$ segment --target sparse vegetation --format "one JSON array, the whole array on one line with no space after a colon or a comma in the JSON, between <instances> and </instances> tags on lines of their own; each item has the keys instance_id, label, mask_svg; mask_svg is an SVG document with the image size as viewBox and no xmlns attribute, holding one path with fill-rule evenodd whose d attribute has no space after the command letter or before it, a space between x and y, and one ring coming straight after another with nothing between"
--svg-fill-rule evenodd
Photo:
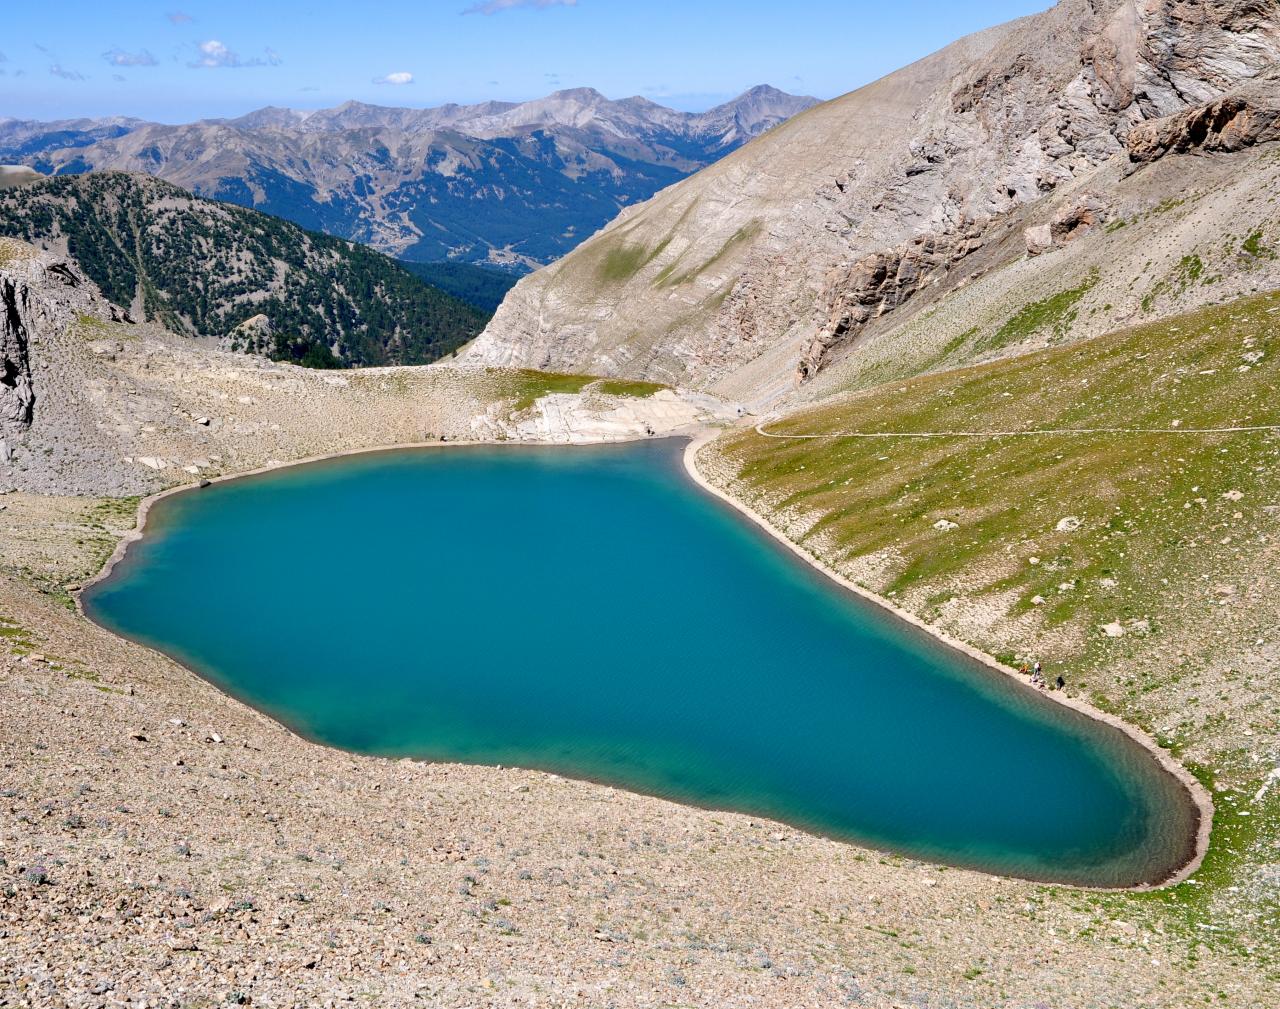
<instances>
[{"instance_id":1,"label":"sparse vegetation","mask_svg":"<svg viewBox=\"0 0 1280 1009\"><path fill-rule=\"evenodd\" d=\"M598 379L593 376L528 370L501 373L498 395L514 399L513 412L520 412L531 408L538 399L544 396L559 393L575 394L591 388L605 395L640 398L649 396L667 387L659 383L621 379Z\"/></svg>"},{"instance_id":2,"label":"sparse vegetation","mask_svg":"<svg viewBox=\"0 0 1280 1009\"><path fill-rule=\"evenodd\" d=\"M1098 283L1099 275L1095 270L1076 286L1062 291L1038 301L1028 304L1008 320L987 340L980 345L980 350L995 350L1019 344L1038 334L1047 333L1052 338L1064 338L1077 317L1077 304Z\"/></svg>"},{"instance_id":3,"label":"sparse vegetation","mask_svg":"<svg viewBox=\"0 0 1280 1009\"><path fill-rule=\"evenodd\" d=\"M621 243L608 249L605 254L598 273L600 280L607 283L619 283L624 282L634 276L647 260L648 251L644 246Z\"/></svg>"},{"instance_id":4,"label":"sparse vegetation","mask_svg":"<svg viewBox=\"0 0 1280 1009\"><path fill-rule=\"evenodd\" d=\"M699 265L685 270L677 274L681 259L676 260L660 271L654 281L655 286L677 286L689 283L721 261L733 248L754 238L762 229L762 222L755 220L742 226L707 260Z\"/></svg>"},{"instance_id":5,"label":"sparse vegetation","mask_svg":"<svg viewBox=\"0 0 1280 1009\"><path fill-rule=\"evenodd\" d=\"M1254 230L1241 242L1241 250L1247 255L1256 259L1274 259L1278 256L1275 251L1263 243L1263 232L1259 230Z\"/></svg>"},{"instance_id":6,"label":"sparse vegetation","mask_svg":"<svg viewBox=\"0 0 1280 1009\"><path fill-rule=\"evenodd\" d=\"M503 375L501 395L514 399L513 412L520 412L531 408L538 398L557 393L578 393L594 379L590 376L528 370L522 370Z\"/></svg>"},{"instance_id":7,"label":"sparse vegetation","mask_svg":"<svg viewBox=\"0 0 1280 1009\"><path fill-rule=\"evenodd\" d=\"M636 380L612 379L604 379L595 384L595 388L604 395L624 397L645 398L668 387L660 383L649 382Z\"/></svg>"}]
</instances>

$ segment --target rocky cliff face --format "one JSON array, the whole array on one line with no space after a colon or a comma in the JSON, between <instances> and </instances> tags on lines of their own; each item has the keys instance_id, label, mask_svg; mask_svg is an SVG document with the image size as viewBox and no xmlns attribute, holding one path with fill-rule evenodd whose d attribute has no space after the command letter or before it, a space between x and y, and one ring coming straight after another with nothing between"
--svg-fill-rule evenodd
<instances>
[{"instance_id":1,"label":"rocky cliff face","mask_svg":"<svg viewBox=\"0 0 1280 1009\"><path fill-rule=\"evenodd\" d=\"M29 337L25 320L30 316L29 289L12 278L0 274L0 433L6 433L11 429L24 429L29 426L32 418L35 398L31 380Z\"/></svg>"},{"instance_id":2,"label":"rocky cliff face","mask_svg":"<svg viewBox=\"0 0 1280 1009\"><path fill-rule=\"evenodd\" d=\"M127 313L106 301L76 265L62 257L41 254L23 243L0 238L0 458L0 462L7 462L12 450L12 441L26 432L34 420L39 392L34 363L36 341L44 335L61 330L76 316L107 321L126 321Z\"/></svg>"},{"instance_id":3,"label":"rocky cliff face","mask_svg":"<svg viewBox=\"0 0 1280 1009\"><path fill-rule=\"evenodd\" d=\"M1130 158L1129 136L1257 81L1256 91L1275 91L1264 71L1280 57L1280 5L1273 0L1216 0L1194 3L1166 0L1064 0L1053 10L975 35L861 90L812 110L623 217L564 261L521 282L468 355L473 360L650 376L761 398L815 374L878 319L895 319L929 287L961 284L974 271L1000 265L976 253L1053 194L1086 188L1105 165ZM1086 204L1051 225L1047 248L1085 234L1106 215L1106 179ZM1249 128L1260 138L1272 127Z\"/></svg>"},{"instance_id":4,"label":"rocky cliff face","mask_svg":"<svg viewBox=\"0 0 1280 1009\"><path fill-rule=\"evenodd\" d=\"M1130 130L1126 140L1130 160L1135 170L1168 154L1199 153L1203 154L1236 152L1258 144L1280 140L1280 66L1273 65L1243 87L1233 93L1173 115L1142 123Z\"/></svg>"}]
</instances>

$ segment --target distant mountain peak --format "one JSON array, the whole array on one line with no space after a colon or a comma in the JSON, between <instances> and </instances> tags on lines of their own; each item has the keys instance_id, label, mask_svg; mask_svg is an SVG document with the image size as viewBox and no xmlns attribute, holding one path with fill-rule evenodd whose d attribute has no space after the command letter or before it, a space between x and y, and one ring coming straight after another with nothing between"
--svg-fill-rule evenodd
<instances>
[{"instance_id":1,"label":"distant mountain peak","mask_svg":"<svg viewBox=\"0 0 1280 1009\"><path fill-rule=\"evenodd\" d=\"M532 101L412 108L375 105L353 99L318 111L266 106L236 118L212 119L183 125L87 120L59 124L7 123L0 127L0 162L24 163L47 175L109 170L144 172L169 180L196 194L259 209L414 260L487 263L509 269L527 269L559 258L620 211L703 167L816 101L762 85L706 113L681 112L640 96L615 100L590 87L566 88Z\"/></svg>"}]
</instances>

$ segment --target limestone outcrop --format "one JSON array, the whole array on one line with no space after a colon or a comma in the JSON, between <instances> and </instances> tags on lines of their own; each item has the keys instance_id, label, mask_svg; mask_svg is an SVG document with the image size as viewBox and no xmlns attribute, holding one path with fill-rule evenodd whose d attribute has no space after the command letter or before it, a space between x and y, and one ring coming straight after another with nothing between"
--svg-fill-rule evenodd
<instances>
[{"instance_id":1,"label":"limestone outcrop","mask_svg":"<svg viewBox=\"0 0 1280 1009\"><path fill-rule=\"evenodd\" d=\"M803 350L796 371L796 380L803 381L819 370L830 351L854 338L867 322L896 310L923 289L944 280L956 265L983 246L982 234L988 221L973 222L954 234L921 235L894 249L869 255L847 267L838 266L829 273L824 282L825 322L815 337Z\"/></svg>"},{"instance_id":2,"label":"limestone outcrop","mask_svg":"<svg viewBox=\"0 0 1280 1009\"><path fill-rule=\"evenodd\" d=\"M1174 115L1144 123L1131 130L1127 138L1128 155L1134 170L1169 154L1206 153L1231 153L1261 143L1280 140L1280 66L1273 66L1239 91Z\"/></svg>"},{"instance_id":3,"label":"limestone outcrop","mask_svg":"<svg viewBox=\"0 0 1280 1009\"><path fill-rule=\"evenodd\" d=\"M219 344L225 349L268 355L273 348L275 331L270 319L267 315L260 313L247 319L234 328Z\"/></svg>"},{"instance_id":4,"label":"limestone outcrop","mask_svg":"<svg viewBox=\"0 0 1280 1009\"><path fill-rule=\"evenodd\" d=\"M29 289L11 277L0 275L0 433L7 433L11 429L24 429L30 425L33 413L35 397L31 379L30 358L30 340L25 320L29 317Z\"/></svg>"},{"instance_id":5,"label":"limestone outcrop","mask_svg":"<svg viewBox=\"0 0 1280 1009\"><path fill-rule=\"evenodd\" d=\"M1076 240L1090 233L1095 227L1106 222L1108 210L1107 203L1093 194L1087 194L1057 210L1049 222L1026 227L1023 232L1027 255L1038 256Z\"/></svg>"},{"instance_id":6,"label":"limestone outcrop","mask_svg":"<svg viewBox=\"0 0 1280 1009\"><path fill-rule=\"evenodd\" d=\"M74 263L61 258L39 253L31 247L12 240L0 239L0 435L15 436L29 428L33 420L37 401L37 388L33 373L33 343L38 335L63 328L78 315L124 322L127 314L106 302Z\"/></svg>"}]
</instances>

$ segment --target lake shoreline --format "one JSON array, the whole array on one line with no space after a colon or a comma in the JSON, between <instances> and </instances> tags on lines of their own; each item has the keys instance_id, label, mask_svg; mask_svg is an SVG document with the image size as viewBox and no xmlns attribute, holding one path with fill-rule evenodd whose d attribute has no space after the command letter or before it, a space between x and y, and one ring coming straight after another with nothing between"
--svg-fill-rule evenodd
<instances>
[{"instance_id":1,"label":"lake shoreline","mask_svg":"<svg viewBox=\"0 0 1280 1009\"><path fill-rule=\"evenodd\" d=\"M707 480L696 467L696 454L721 434L721 429L703 427L692 431L674 432L670 436L690 439L680 454L684 473L699 490L725 503L826 578L934 640L1029 689L1020 676L980 650L937 629L871 591L853 583L804 550L771 525L767 519ZM463 440L411 443L347 450L262 466L245 472L224 474L196 484L178 485L148 496L139 502L135 528L121 538L102 569L72 594L78 614L117 637L132 640L93 620L86 612L80 595L84 590L109 578L132 544L144 538L148 516L155 505L166 498L220 483L353 456L428 449L509 447L517 449L578 447L537 443ZM1194 777L1141 730L1084 702L1057 692L1045 691L1045 695L1087 717L1117 729L1156 758L1158 764L1184 787L1197 814L1195 835L1188 845L1188 860L1177 870L1158 882L1124 886L1093 886L1088 884L1036 881L1048 885L1107 892L1145 892L1181 883L1198 869L1207 851L1214 809L1211 797ZM579 443L585 447L651 440L642 436ZM966 868L998 878L1013 879L1028 878L972 867ZM314 743L268 714L258 712L298 738ZM210 682L185 663L178 663L202 681ZM817 836L826 836L817 831L791 826ZM871 850L890 850L848 841Z\"/></svg>"},{"instance_id":2,"label":"lake shoreline","mask_svg":"<svg viewBox=\"0 0 1280 1009\"><path fill-rule=\"evenodd\" d=\"M925 621L886 598L851 580L789 538L763 515L710 481L697 467L697 454L722 433L713 429L701 432L692 438L683 452L684 469L689 478L702 490L728 505L808 565L846 590L937 641L1030 690L1035 690L1017 672L985 652ZM1117 729L1153 756L1159 765L1184 787L1196 811L1196 829L1189 845L1189 859L1176 871L1161 881L1126 887L1073 886L1078 889L1112 892L1147 892L1177 885L1192 876L1200 867L1208 851L1215 807L1211 795L1191 772L1165 750L1145 731L1085 701L1056 690L1037 691L1049 699L1091 719Z\"/></svg>"}]
</instances>

